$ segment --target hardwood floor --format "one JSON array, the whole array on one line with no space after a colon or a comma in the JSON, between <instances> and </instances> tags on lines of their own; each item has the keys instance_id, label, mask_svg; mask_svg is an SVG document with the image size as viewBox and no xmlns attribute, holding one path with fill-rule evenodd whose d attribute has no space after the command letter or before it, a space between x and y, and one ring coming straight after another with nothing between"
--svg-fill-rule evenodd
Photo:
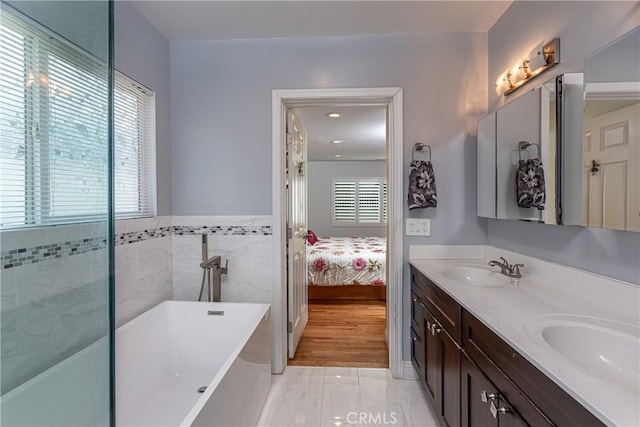
<instances>
[{"instance_id":1,"label":"hardwood floor","mask_svg":"<svg viewBox=\"0 0 640 427\"><path fill-rule=\"evenodd\" d=\"M309 302L309 320L300 342L294 359L289 359L288 364L292 366L327 366L373 368L388 368L388 349L385 341L386 313L386 302L375 300L316 300Z\"/></svg>"}]
</instances>

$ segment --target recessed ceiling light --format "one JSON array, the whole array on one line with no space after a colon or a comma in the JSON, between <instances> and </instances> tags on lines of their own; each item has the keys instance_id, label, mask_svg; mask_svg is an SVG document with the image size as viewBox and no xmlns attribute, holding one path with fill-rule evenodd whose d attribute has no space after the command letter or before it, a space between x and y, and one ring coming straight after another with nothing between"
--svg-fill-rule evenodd
<instances>
[{"instance_id":1,"label":"recessed ceiling light","mask_svg":"<svg viewBox=\"0 0 640 427\"><path fill-rule=\"evenodd\" d=\"M336 144L340 144L344 142L343 140L332 140L331 143Z\"/></svg>"},{"instance_id":2,"label":"recessed ceiling light","mask_svg":"<svg viewBox=\"0 0 640 427\"><path fill-rule=\"evenodd\" d=\"M342 113L332 112L328 114L328 117L333 118L339 118L343 115L340 114Z\"/></svg>"},{"instance_id":3,"label":"recessed ceiling light","mask_svg":"<svg viewBox=\"0 0 640 427\"><path fill-rule=\"evenodd\" d=\"M343 156L339 154L335 154L334 157L339 158Z\"/></svg>"}]
</instances>

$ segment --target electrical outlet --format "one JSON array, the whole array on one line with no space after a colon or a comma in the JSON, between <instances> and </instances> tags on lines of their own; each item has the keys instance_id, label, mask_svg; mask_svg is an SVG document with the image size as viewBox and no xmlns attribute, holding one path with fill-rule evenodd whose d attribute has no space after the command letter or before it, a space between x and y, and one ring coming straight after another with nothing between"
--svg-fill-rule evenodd
<instances>
[{"instance_id":1,"label":"electrical outlet","mask_svg":"<svg viewBox=\"0 0 640 427\"><path fill-rule=\"evenodd\" d=\"M430 236L430 219L406 219L406 230L405 232L407 236Z\"/></svg>"}]
</instances>

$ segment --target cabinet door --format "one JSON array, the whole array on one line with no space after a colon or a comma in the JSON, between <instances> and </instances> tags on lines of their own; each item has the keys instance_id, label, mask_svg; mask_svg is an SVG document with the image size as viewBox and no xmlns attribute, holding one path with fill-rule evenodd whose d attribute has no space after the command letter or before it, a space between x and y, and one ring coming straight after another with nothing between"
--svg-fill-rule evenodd
<instances>
[{"instance_id":1,"label":"cabinet door","mask_svg":"<svg viewBox=\"0 0 640 427\"><path fill-rule=\"evenodd\" d=\"M460 348L441 326L437 325L435 329L436 335L439 341L438 346L440 377L440 403L441 417L444 425L452 427L455 426L460 426L460 361L461 355Z\"/></svg>"},{"instance_id":2,"label":"cabinet door","mask_svg":"<svg viewBox=\"0 0 640 427\"><path fill-rule=\"evenodd\" d=\"M497 219L524 219L538 221L543 219L541 212L535 208L519 208L516 199L516 169L520 155L523 159L539 157L538 150L541 146L540 120L541 102L541 89L539 88L521 96L498 110L497 117L496 171L497 191ZM533 144L520 152L519 147L519 141L526 141Z\"/></svg>"},{"instance_id":3,"label":"cabinet door","mask_svg":"<svg viewBox=\"0 0 640 427\"><path fill-rule=\"evenodd\" d=\"M432 326L437 324L435 319L429 311L425 309L425 320L426 326L424 338L424 361L425 377L424 382L426 391L433 402L439 415L440 414L438 398L439 394L440 375L439 362L439 340L437 336L431 332Z\"/></svg>"},{"instance_id":4,"label":"cabinet door","mask_svg":"<svg viewBox=\"0 0 640 427\"><path fill-rule=\"evenodd\" d=\"M498 390L474 363L466 355L462 357L461 372L461 416L462 420L461 425L464 427L498 427L498 419L492 416L489 405L491 401L495 399L498 394Z\"/></svg>"},{"instance_id":5,"label":"cabinet door","mask_svg":"<svg viewBox=\"0 0 640 427\"><path fill-rule=\"evenodd\" d=\"M424 344L423 340L415 331L412 326L411 331L411 359L414 367L421 381L424 381L425 375L424 350Z\"/></svg>"},{"instance_id":6,"label":"cabinet door","mask_svg":"<svg viewBox=\"0 0 640 427\"><path fill-rule=\"evenodd\" d=\"M478 121L477 146L477 216L481 217L496 218L496 116L496 112L493 112Z\"/></svg>"}]
</instances>

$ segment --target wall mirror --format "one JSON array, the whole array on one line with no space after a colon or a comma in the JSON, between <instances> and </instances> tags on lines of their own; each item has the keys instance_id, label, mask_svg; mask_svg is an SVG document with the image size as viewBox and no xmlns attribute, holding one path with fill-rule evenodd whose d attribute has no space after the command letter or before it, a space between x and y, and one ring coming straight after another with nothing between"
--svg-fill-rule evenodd
<instances>
[{"instance_id":1,"label":"wall mirror","mask_svg":"<svg viewBox=\"0 0 640 427\"><path fill-rule=\"evenodd\" d=\"M584 131L582 185L582 225L596 227L640 232L640 26L604 48L585 59L584 75L585 85Z\"/></svg>"},{"instance_id":2,"label":"wall mirror","mask_svg":"<svg viewBox=\"0 0 640 427\"><path fill-rule=\"evenodd\" d=\"M478 121L478 136L477 215L481 217L538 222L548 224L582 225L582 162L583 140L583 73L565 73L554 77Z\"/></svg>"}]
</instances>

